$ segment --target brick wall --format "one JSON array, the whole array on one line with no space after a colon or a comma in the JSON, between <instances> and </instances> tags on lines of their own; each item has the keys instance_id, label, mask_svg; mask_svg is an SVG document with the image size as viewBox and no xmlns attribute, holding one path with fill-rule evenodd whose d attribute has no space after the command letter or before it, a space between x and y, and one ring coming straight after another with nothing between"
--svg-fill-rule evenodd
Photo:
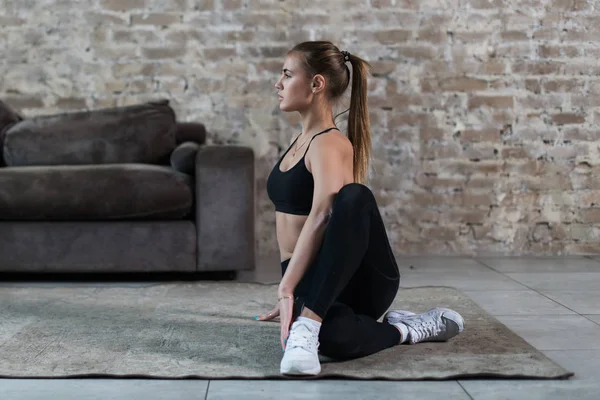
<instances>
[{"instance_id":1,"label":"brick wall","mask_svg":"<svg viewBox=\"0 0 600 400\"><path fill-rule=\"evenodd\" d=\"M0 97L29 115L129 104L164 97L170 98L180 119L207 123L213 143L240 143L252 146L257 154L258 232L260 253L276 250L273 209L265 193L266 175L299 127L297 117L279 112L273 86L287 50L297 42L324 38L374 63L369 96L374 147L373 178L370 184L378 199L394 247L398 253L483 253L524 254L597 253L600 249L600 134L595 125L600 121L599 6L590 0L336 0L321 3L292 0L0 0Z\"/></svg>"}]
</instances>

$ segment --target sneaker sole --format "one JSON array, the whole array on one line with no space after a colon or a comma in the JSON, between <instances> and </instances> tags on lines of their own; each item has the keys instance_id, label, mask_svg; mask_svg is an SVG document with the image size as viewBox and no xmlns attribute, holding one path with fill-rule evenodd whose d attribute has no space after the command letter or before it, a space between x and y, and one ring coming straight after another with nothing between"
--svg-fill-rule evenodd
<instances>
[{"instance_id":1,"label":"sneaker sole","mask_svg":"<svg viewBox=\"0 0 600 400\"><path fill-rule=\"evenodd\" d=\"M280 371L281 374L286 375L298 376L303 375L317 375L321 372L321 368L320 367L309 370L301 370L292 365L288 368L285 369L281 368Z\"/></svg>"}]
</instances>

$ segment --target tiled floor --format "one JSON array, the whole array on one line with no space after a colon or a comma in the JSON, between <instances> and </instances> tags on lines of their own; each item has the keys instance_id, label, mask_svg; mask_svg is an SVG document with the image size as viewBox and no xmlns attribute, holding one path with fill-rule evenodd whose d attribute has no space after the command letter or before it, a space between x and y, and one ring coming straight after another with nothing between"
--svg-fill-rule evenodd
<instances>
[{"instance_id":1,"label":"tiled floor","mask_svg":"<svg viewBox=\"0 0 600 400\"><path fill-rule=\"evenodd\" d=\"M339 380L301 381L226 381L130 380L0 380L0 400L58 399L121 399L142 398L146 400L163 399L348 399L352 398L361 399L506 399L600 399L600 257L496 258L416 257L397 257L402 273L402 286L440 285L457 287L469 296L483 308L542 352L577 375L568 381L489 380L471 380L432 382L345 381ZM279 268L276 259L263 259L257 272L240 274L239 279L278 282ZM59 285L68 283L49 283Z\"/></svg>"}]
</instances>

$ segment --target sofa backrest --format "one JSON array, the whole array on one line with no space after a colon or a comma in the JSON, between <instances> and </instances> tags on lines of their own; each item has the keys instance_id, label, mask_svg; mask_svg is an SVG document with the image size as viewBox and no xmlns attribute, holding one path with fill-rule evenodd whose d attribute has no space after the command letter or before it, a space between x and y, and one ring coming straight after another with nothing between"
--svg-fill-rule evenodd
<instances>
[{"instance_id":1,"label":"sofa backrest","mask_svg":"<svg viewBox=\"0 0 600 400\"><path fill-rule=\"evenodd\" d=\"M138 163L159 164L164 162L176 146L176 119L174 110L170 107L168 99L137 105L35 117L23 120L11 126L5 131L3 143L0 143L5 164L9 166L104 164L117 163Z\"/></svg>"}]
</instances>

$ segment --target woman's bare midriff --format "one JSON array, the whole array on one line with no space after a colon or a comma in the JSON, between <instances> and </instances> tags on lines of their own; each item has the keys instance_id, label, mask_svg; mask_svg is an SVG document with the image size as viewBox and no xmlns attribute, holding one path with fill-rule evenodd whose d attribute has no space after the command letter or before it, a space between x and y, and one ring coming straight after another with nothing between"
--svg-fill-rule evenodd
<instances>
[{"instance_id":1,"label":"woman's bare midriff","mask_svg":"<svg viewBox=\"0 0 600 400\"><path fill-rule=\"evenodd\" d=\"M303 215L295 215L278 212L276 212L276 227L277 239L280 252L281 262L291 258L297 242L307 217Z\"/></svg>"}]
</instances>

